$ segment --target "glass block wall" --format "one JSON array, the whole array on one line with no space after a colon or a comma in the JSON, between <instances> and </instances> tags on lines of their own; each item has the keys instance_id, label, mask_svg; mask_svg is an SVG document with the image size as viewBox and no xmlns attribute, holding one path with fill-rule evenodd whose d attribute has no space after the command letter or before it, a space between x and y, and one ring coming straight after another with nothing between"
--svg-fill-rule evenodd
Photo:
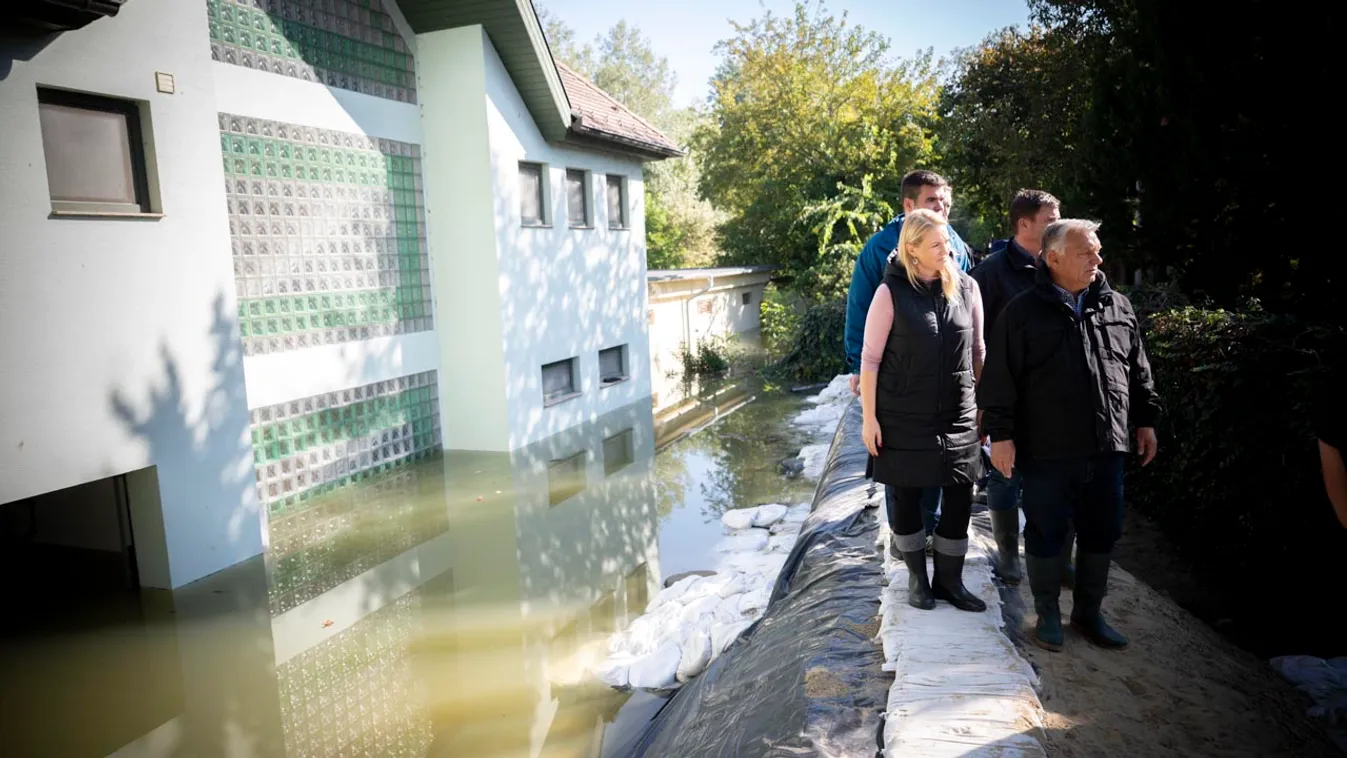
<instances>
[{"instance_id":1,"label":"glass block wall","mask_svg":"<svg viewBox=\"0 0 1347 758\"><path fill-rule=\"evenodd\" d=\"M245 355L255 355L433 329L433 313L419 147L414 144L220 113L219 122L240 320Z\"/></svg>"},{"instance_id":2,"label":"glass block wall","mask_svg":"<svg viewBox=\"0 0 1347 758\"><path fill-rule=\"evenodd\" d=\"M407 103L416 103L414 58L379 0L206 0L212 56L215 60Z\"/></svg>"},{"instance_id":3,"label":"glass block wall","mask_svg":"<svg viewBox=\"0 0 1347 758\"><path fill-rule=\"evenodd\" d=\"M436 374L432 371L260 408L251 411L251 429L259 497L273 519L308 508L314 497L349 483L362 480L408 462L421 460L442 449Z\"/></svg>"}]
</instances>

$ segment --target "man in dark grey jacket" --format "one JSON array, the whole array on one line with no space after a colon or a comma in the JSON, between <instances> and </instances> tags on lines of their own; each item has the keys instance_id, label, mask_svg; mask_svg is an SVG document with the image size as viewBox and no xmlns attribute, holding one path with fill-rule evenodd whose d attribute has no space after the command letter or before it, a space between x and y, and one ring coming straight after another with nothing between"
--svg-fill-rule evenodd
<instances>
[{"instance_id":1,"label":"man in dark grey jacket","mask_svg":"<svg viewBox=\"0 0 1347 758\"><path fill-rule=\"evenodd\" d=\"M988 336L993 332L998 317L1010 300L1033 286L1044 229L1060 218L1060 201L1048 192L1034 189L1021 189L1012 200L1009 209L1010 225L1014 235L1010 239L991 242L993 253L973 269L971 275L978 283L982 298ZM1019 471L1006 477L992 467L987 473L987 500L998 550L997 573L1007 585L1019 585L1023 578L1019 561L1019 502L1021 483ZM1063 586L1074 588L1074 569L1071 560L1075 532L1069 528L1061 553Z\"/></svg>"},{"instance_id":2,"label":"man in dark grey jacket","mask_svg":"<svg viewBox=\"0 0 1347 758\"><path fill-rule=\"evenodd\" d=\"M1113 547L1121 532L1123 500L1123 464L1135 430L1136 450L1146 466L1158 451L1154 427L1161 411L1137 319L1128 298L1110 288L1098 266L1102 261L1096 223L1070 219L1049 224L1043 235L1043 255L1034 286L1011 301L996 320L977 394L985 431L992 440L992 464L1007 477L1017 468L1022 478L1027 570L1038 618L1032 641L1048 650L1060 650L1065 642L1058 602L1061 586L1059 556L1070 519L1074 519L1078 546L1071 623L1092 642L1106 648L1125 648L1128 640L1105 621L1101 613Z\"/></svg>"}]
</instances>

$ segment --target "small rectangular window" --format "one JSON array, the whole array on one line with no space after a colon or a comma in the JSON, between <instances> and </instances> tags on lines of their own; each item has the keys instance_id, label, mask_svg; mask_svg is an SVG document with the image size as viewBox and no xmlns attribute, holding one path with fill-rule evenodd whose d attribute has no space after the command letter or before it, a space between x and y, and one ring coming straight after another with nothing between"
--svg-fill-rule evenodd
<instances>
[{"instance_id":1,"label":"small rectangular window","mask_svg":"<svg viewBox=\"0 0 1347 758\"><path fill-rule=\"evenodd\" d=\"M604 467L605 476L610 476L634 462L635 455L634 438L634 430L628 429L603 440Z\"/></svg>"},{"instance_id":2,"label":"small rectangular window","mask_svg":"<svg viewBox=\"0 0 1347 758\"><path fill-rule=\"evenodd\" d=\"M591 226L587 175L586 171L574 169L566 169L566 185L568 220L570 227L587 227Z\"/></svg>"},{"instance_id":3,"label":"small rectangular window","mask_svg":"<svg viewBox=\"0 0 1347 758\"><path fill-rule=\"evenodd\" d=\"M548 465L548 480L549 506L555 506L582 492L586 486L586 476L585 469L587 457L586 451L582 450L566 458L550 461Z\"/></svg>"},{"instance_id":4,"label":"small rectangular window","mask_svg":"<svg viewBox=\"0 0 1347 758\"><path fill-rule=\"evenodd\" d=\"M742 304L746 306L752 304L752 292L743 292L742 295Z\"/></svg>"},{"instance_id":5,"label":"small rectangular window","mask_svg":"<svg viewBox=\"0 0 1347 758\"><path fill-rule=\"evenodd\" d=\"M628 225L626 206L626 184L625 177L614 175L607 175L607 197L608 225L610 229L625 229Z\"/></svg>"},{"instance_id":6,"label":"small rectangular window","mask_svg":"<svg viewBox=\"0 0 1347 758\"><path fill-rule=\"evenodd\" d=\"M151 213L148 180L139 106L134 102L79 93L38 88L39 116L51 202L54 211L98 213Z\"/></svg>"},{"instance_id":7,"label":"small rectangular window","mask_svg":"<svg viewBox=\"0 0 1347 758\"><path fill-rule=\"evenodd\" d=\"M563 360L542 366L542 383L544 404L552 404L573 397L578 394L574 368L575 358Z\"/></svg>"},{"instance_id":8,"label":"small rectangular window","mask_svg":"<svg viewBox=\"0 0 1347 758\"><path fill-rule=\"evenodd\" d=\"M626 356L626 345L620 345L599 351L601 383L604 387L615 384L629 378Z\"/></svg>"},{"instance_id":9,"label":"small rectangular window","mask_svg":"<svg viewBox=\"0 0 1347 758\"><path fill-rule=\"evenodd\" d=\"M546 226L546 198L544 178L546 174L541 164L520 162L519 167L519 180L521 224L528 226Z\"/></svg>"}]
</instances>

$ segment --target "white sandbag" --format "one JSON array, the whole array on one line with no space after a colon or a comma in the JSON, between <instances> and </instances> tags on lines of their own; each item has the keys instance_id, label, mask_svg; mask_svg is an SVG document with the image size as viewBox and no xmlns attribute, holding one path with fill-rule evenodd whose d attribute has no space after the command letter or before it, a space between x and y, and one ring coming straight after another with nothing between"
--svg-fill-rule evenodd
<instances>
[{"instance_id":1,"label":"white sandbag","mask_svg":"<svg viewBox=\"0 0 1347 758\"><path fill-rule=\"evenodd\" d=\"M667 603L679 600L691 587L706 578L701 576L688 576L661 590L645 609L645 613L652 613Z\"/></svg>"},{"instance_id":2,"label":"white sandbag","mask_svg":"<svg viewBox=\"0 0 1347 758\"><path fill-rule=\"evenodd\" d=\"M669 689L677 682L677 671L681 658L681 648L677 642L670 642L652 654L631 663L629 670L629 683L631 687L650 689Z\"/></svg>"},{"instance_id":3,"label":"white sandbag","mask_svg":"<svg viewBox=\"0 0 1347 758\"><path fill-rule=\"evenodd\" d=\"M742 593L749 588L745 581L744 574L735 573L729 577L727 581L721 587L717 593L720 597L725 598Z\"/></svg>"},{"instance_id":4,"label":"white sandbag","mask_svg":"<svg viewBox=\"0 0 1347 758\"><path fill-rule=\"evenodd\" d=\"M724 598L715 608L713 614L713 621L718 624L729 624L738 623L743 620L743 614L738 610L744 593L740 593Z\"/></svg>"},{"instance_id":5,"label":"white sandbag","mask_svg":"<svg viewBox=\"0 0 1347 758\"><path fill-rule=\"evenodd\" d=\"M774 553L788 553L794 548L799 536L792 534L785 534L771 537L769 541L768 551Z\"/></svg>"},{"instance_id":6,"label":"white sandbag","mask_svg":"<svg viewBox=\"0 0 1347 758\"><path fill-rule=\"evenodd\" d=\"M788 510L787 506L780 504L765 504L754 509L753 522L753 527L769 527L773 524L781 520L786 514Z\"/></svg>"},{"instance_id":7,"label":"white sandbag","mask_svg":"<svg viewBox=\"0 0 1347 758\"><path fill-rule=\"evenodd\" d=\"M716 607L723 601L718 595L709 595L698 599L685 606L679 616L679 622L695 624L700 617L713 614Z\"/></svg>"},{"instance_id":8,"label":"white sandbag","mask_svg":"<svg viewBox=\"0 0 1347 758\"><path fill-rule=\"evenodd\" d=\"M740 531L724 538L717 544L716 550L725 553L750 553L759 552L767 548L770 533L765 529L752 528Z\"/></svg>"},{"instance_id":9,"label":"white sandbag","mask_svg":"<svg viewBox=\"0 0 1347 758\"><path fill-rule=\"evenodd\" d=\"M779 535L786 534L793 535L798 534L801 528L801 523L793 522L784 519L772 525L769 529L770 535Z\"/></svg>"},{"instance_id":10,"label":"white sandbag","mask_svg":"<svg viewBox=\"0 0 1347 758\"><path fill-rule=\"evenodd\" d=\"M771 591L771 587L763 587L749 592L745 593L739 604L739 610L742 615L753 615L759 613L767 607Z\"/></svg>"},{"instance_id":11,"label":"white sandbag","mask_svg":"<svg viewBox=\"0 0 1347 758\"><path fill-rule=\"evenodd\" d=\"M620 657L614 656L600 663L595 669L596 676L602 681L612 687L625 690L629 685L629 670L632 659L624 656Z\"/></svg>"},{"instance_id":12,"label":"white sandbag","mask_svg":"<svg viewBox=\"0 0 1347 758\"><path fill-rule=\"evenodd\" d=\"M806 479L815 480L821 478L826 464L827 455L830 448L829 444L806 445L800 452L799 457L804 460L802 474Z\"/></svg>"},{"instance_id":13,"label":"white sandbag","mask_svg":"<svg viewBox=\"0 0 1347 758\"><path fill-rule=\"evenodd\" d=\"M696 629L690 636L683 640L680 649L680 660L676 668L675 677L677 682L683 683L701 673L710 662L713 654L711 634L701 629Z\"/></svg>"},{"instance_id":14,"label":"white sandbag","mask_svg":"<svg viewBox=\"0 0 1347 758\"><path fill-rule=\"evenodd\" d=\"M624 653L634 656L643 656L652 653L661 647L671 627L675 628L681 623L679 617L684 607L676 604L669 604L654 612L643 615L635 619L625 631L614 635L610 638L609 649L610 654L619 654Z\"/></svg>"},{"instance_id":15,"label":"white sandbag","mask_svg":"<svg viewBox=\"0 0 1347 758\"><path fill-rule=\"evenodd\" d=\"M801 503L788 508L786 515L783 517L783 521L789 523L801 524L806 520L811 512L811 503Z\"/></svg>"},{"instance_id":16,"label":"white sandbag","mask_svg":"<svg viewBox=\"0 0 1347 758\"><path fill-rule=\"evenodd\" d=\"M719 656L746 630L752 625L753 621L738 621L740 622L718 624L712 627L712 646L713 658Z\"/></svg>"},{"instance_id":17,"label":"white sandbag","mask_svg":"<svg viewBox=\"0 0 1347 758\"><path fill-rule=\"evenodd\" d=\"M692 586L677 600L677 604L688 605L701 598L719 594L721 589L731 582L734 574L729 572L719 572L710 576L703 577L701 581Z\"/></svg>"},{"instance_id":18,"label":"white sandbag","mask_svg":"<svg viewBox=\"0 0 1347 758\"><path fill-rule=\"evenodd\" d=\"M723 513L721 517L722 523L728 528L735 530L740 530L750 528L753 524L754 514L753 509L732 509Z\"/></svg>"}]
</instances>

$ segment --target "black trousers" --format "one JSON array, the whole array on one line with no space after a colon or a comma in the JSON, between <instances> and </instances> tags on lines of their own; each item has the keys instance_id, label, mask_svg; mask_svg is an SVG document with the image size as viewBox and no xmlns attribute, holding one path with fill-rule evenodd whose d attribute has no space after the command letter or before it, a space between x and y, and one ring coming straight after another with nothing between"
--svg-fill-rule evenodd
<instances>
[{"instance_id":1,"label":"black trousers","mask_svg":"<svg viewBox=\"0 0 1347 758\"><path fill-rule=\"evenodd\" d=\"M973 485L942 486L941 514L935 530L936 535L952 540L962 540L967 538L973 493ZM923 488L892 487L893 498L886 498L890 530L896 535L908 535L924 531L922 512Z\"/></svg>"}]
</instances>

